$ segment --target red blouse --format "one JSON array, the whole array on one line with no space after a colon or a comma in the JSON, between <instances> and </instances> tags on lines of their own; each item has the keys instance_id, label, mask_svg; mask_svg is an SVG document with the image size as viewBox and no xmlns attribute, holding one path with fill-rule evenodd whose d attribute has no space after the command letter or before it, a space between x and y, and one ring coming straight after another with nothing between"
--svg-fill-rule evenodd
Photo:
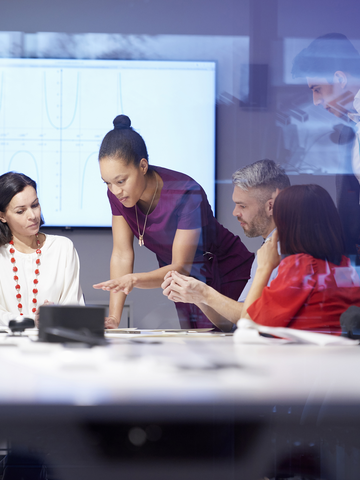
<instances>
[{"instance_id":1,"label":"red blouse","mask_svg":"<svg viewBox=\"0 0 360 480\"><path fill-rule=\"evenodd\" d=\"M277 327L285 327L331 333L341 333L340 316L349 306L354 305L360 306L360 281L356 272L350 265L349 258L343 257L339 266L313 257L307 254L296 254L284 258L280 263L277 276L271 283L269 287L265 287L260 298L255 301L248 309L251 319L257 323L268 326Z\"/></svg>"}]
</instances>

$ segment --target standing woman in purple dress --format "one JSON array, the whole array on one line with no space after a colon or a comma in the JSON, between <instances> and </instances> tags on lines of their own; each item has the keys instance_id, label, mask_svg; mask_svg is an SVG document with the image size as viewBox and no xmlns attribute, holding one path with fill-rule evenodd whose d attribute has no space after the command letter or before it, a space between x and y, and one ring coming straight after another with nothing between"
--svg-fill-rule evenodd
<instances>
[{"instance_id":1,"label":"standing woman in purple dress","mask_svg":"<svg viewBox=\"0 0 360 480\"><path fill-rule=\"evenodd\" d=\"M155 166L149 165L147 149L143 138L132 129L130 119L123 114L114 119L114 129L107 133L102 142L99 154L99 161L102 178L108 187L108 196L112 210L113 249L110 266L110 280L94 285L94 288L110 291L109 317L105 321L106 328L118 328L126 296L134 288L152 289L160 287L167 272L173 270L192 276L207 283L223 294L237 300L249 277L253 254L248 251L239 238L218 223L214 217L205 193L201 186L190 177L182 173ZM196 328L213 326L203 313L193 304L176 303L181 328ZM156 254L159 266L155 271L133 273L134 255L133 242L134 236L138 238L139 245L144 246Z\"/></svg>"}]
</instances>

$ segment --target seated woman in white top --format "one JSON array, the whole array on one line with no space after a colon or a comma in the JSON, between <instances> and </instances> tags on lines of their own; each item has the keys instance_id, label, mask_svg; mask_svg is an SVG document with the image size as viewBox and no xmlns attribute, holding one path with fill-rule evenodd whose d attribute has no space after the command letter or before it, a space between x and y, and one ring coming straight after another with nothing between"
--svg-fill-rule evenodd
<instances>
[{"instance_id":1,"label":"seated woman in white top","mask_svg":"<svg viewBox=\"0 0 360 480\"><path fill-rule=\"evenodd\" d=\"M35 181L23 174L10 172L0 176L0 325L8 325L9 320L22 316L35 319L38 313L38 308L43 304L49 303L60 304L84 304L83 297L79 281L79 261L77 253L71 241L65 237L49 235L39 232L40 226L44 223L37 194Z\"/></svg>"}]
</instances>

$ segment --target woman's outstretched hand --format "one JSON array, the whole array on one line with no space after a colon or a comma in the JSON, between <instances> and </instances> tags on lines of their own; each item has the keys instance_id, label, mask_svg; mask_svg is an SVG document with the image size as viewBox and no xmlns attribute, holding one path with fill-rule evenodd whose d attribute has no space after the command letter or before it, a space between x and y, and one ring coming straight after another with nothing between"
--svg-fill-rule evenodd
<instances>
[{"instance_id":1,"label":"woman's outstretched hand","mask_svg":"<svg viewBox=\"0 0 360 480\"><path fill-rule=\"evenodd\" d=\"M93 288L97 289L101 289L105 291L111 291L115 293L119 292L123 292L127 295L131 292L134 287L135 283L135 278L133 274L127 274L123 276L115 279L114 279L103 282L93 285Z\"/></svg>"}]
</instances>

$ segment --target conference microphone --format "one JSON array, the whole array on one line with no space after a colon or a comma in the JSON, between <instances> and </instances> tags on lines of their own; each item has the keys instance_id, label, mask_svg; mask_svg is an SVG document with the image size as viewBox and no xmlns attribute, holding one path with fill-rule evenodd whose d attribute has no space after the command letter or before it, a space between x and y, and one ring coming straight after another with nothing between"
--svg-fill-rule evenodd
<instances>
[{"instance_id":1,"label":"conference microphone","mask_svg":"<svg viewBox=\"0 0 360 480\"><path fill-rule=\"evenodd\" d=\"M342 335L354 339L360 339L360 307L356 306L350 306L340 317L340 322L342 331Z\"/></svg>"}]
</instances>

